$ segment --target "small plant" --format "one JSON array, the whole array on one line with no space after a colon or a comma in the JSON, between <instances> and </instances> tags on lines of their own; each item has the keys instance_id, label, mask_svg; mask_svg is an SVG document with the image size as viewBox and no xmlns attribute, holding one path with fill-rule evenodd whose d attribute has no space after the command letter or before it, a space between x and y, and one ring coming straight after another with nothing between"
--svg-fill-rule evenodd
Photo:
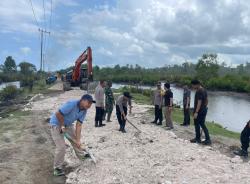
<instances>
[{"instance_id":1,"label":"small plant","mask_svg":"<svg viewBox=\"0 0 250 184\"><path fill-rule=\"evenodd\" d=\"M0 92L0 100L3 101L7 101L13 99L18 95L20 91L18 90L16 86L8 86L1 91Z\"/></svg>"}]
</instances>

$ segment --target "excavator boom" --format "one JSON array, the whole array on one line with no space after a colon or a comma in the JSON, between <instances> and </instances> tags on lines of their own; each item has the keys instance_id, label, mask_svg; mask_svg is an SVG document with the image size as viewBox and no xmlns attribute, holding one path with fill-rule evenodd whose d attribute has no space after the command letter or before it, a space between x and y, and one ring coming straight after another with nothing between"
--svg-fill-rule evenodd
<instances>
[{"instance_id":1,"label":"excavator boom","mask_svg":"<svg viewBox=\"0 0 250 184\"><path fill-rule=\"evenodd\" d=\"M71 87L75 87L78 86L82 89L88 89L88 87L89 83L93 81L93 77L92 58L92 51L91 47L87 47L87 49L77 58L73 71L70 71L66 73L65 78L63 78L64 83L63 84L63 90L66 91L71 89ZM87 62L87 69L81 67L82 65L86 60Z\"/></svg>"},{"instance_id":2,"label":"excavator boom","mask_svg":"<svg viewBox=\"0 0 250 184\"><path fill-rule=\"evenodd\" d=\"M88 47L78 58L75 63L75 65L72 75L72 79L73 81L77 81L80 80L81 65L87 60L87 74L89 79L92 79L93 74L92 61L92 51L91 47Z\"/></svg>"}]
</instances>

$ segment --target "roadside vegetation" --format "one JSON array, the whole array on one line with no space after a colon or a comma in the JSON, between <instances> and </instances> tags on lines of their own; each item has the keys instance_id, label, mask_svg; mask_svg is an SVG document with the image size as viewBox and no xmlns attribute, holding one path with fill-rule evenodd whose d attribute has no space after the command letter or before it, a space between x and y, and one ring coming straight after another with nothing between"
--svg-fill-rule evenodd
<instances>
[{"instance_id":1,"label":"roadside vegetation","mask_svg":"<svg viewBox=\"0 0 250 184\"><path fill-rule=\"evenodd\" d=\"M30 95L42 92L48 88L50 86L46 85L45 79L48 75L47 73L43 72L37 71L36 67L32 64L24 61L17 65L16 64L15 60L10 56L8 56L5 61L3 65L0 65L0 84L4 82L10 82L19 81L20 83L20 89L14 86L8 86L2 90L0 92L0 101L9 101L17 98L21 98Z\"/></svg>"},{"instance_id":2,"label":"roadside vegetation","mask_svg":"<svg viewBox=\"0 0 250 184\"><path fill-rule=\"evenodd\" d=\"M138 89L134 87L128 87L126 86L121 88L113 91L116 93L121 93L125 91L129 91L132 94L133 98L134 101L139 104L143 104L152 105L152 91L148 89L144 90L145 89ZM237 139L237 141L240 137L240 133L234 132L226 129L219 124L214 122L207 122L207 126L209 130L209 131L212 135L216 135L230 138ZM175 107L173 111L173 121L177 124L179 125L183 123L183 113L182 109L175 104ZM154 110L153 108L149 110L149 113L152 114L152 118L153 118ZM191 119L191 126L195 126L194 125L192 118Z\"/></svg>"}]
</instances>

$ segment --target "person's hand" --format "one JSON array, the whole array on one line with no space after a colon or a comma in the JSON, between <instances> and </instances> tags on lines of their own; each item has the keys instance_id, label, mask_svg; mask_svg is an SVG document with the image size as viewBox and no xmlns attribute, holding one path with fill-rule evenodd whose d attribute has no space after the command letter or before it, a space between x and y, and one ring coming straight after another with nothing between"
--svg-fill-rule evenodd
<instances>
[{"instance_id":1,"label":"person's hand","mask_svg":"<svg viewBox=\"0 0 250 184\"><path fill-rule=\"evenodd\" d=\"M83 149L83 145L81 144L80 140L76 140L76 144L77 148L78 148L81 149L79 148Z\"/></svg>"},{"instance_id":2,"label":"person's hand","mask_svg":"<svg viewBox=\"0 0 250 184\"><path fill-rule=\"evenodd\" d=\"M60 129L60 133L65 133L66 129L65 126L61 126Z\"/></svg>"},{"instance_id":3,"label":"person's hand","mask_svg":"<svg viewBox=\"0 0 250 184\"><path fill-rule=\"evenodd\" d=\"M197 119L198 115L198 113L194 113L194 119Z\"/></svg>"},{"instance_id":4,"label":"person's hand","mask_svg":"<svg viewBox=\"0 0 250 184\"><path fill-rule=\"evenodd\" d=\"M123 119L126 120L126 116L124 112L122 114Z\"/></svg>"},{"instance_id":5,"label":"person's hand","mask_svg":"<svg viewBox=\"0 0 250 184\"><path fill-rule=\"evenodd\" d=\"M188 110L189 108L190 107L186 106L185 109Z\"/></svg>"},{"instance_id":6,"label":"person's hand","mask_svg":"<svg viewBox=\"0 0 250 184\"><path fill-rule=\"evenodd\" d=\"M168 107L168 111L172 111L172 107L170 107L172 106Z\"/></svg>"}]
</instances>

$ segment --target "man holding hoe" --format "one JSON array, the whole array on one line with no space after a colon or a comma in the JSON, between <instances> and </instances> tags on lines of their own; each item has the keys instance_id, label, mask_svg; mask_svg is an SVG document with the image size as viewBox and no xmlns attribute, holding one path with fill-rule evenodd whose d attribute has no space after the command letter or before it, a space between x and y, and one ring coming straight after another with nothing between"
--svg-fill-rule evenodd
<instances>
[{"instance_id":1,"label":"man holding hoe","mask_svg":"<svg viewBox=\"0 0 250 184\"><path fill-rule=\"evenodd\" d=\"M51 130L52 137L54 141L56 146L54 162L54 176L61 176L65 174L62 168L64 162L64 158L66 150L64 135L69 136L75 141L71 142L77 157L81 160L85 158L86 154L84 147L80 142L81 134L82 124L86 116L87 110L91 107L92 103L96 103L95 102L90 94L84 94L80 100L72 100L67 102L60 107L59 110L52 115L50 120ZM76 121L75 129L73 124Z\"/></svg>"}]
</instances>

